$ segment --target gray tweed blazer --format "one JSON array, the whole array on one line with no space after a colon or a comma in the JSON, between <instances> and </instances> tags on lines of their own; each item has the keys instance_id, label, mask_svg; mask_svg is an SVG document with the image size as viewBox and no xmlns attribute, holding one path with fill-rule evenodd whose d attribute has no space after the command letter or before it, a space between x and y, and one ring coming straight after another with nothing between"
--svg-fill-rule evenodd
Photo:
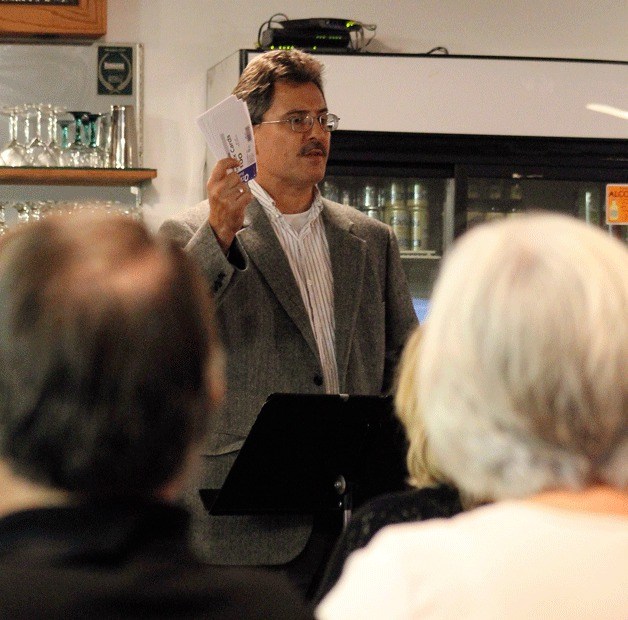
<instances>
[{"instance_id":1,"label":"gray tweed blazer","mask_svg":"<svg viewBox=\"0 0 628 620\"><path fill-rule=\"evenodd\" d=\"M223 254L207 221L209 210L207 199L160 226L160 233L174 239L198 261L214 294L218 327L227 355L227 392L223 408L215 418L203 453L204 465L200 487L220 488L265 399L273 392L324 393L317 347L301 295L285 255L261 205L255 199L248 205L244 226L237 234L228 258ZM341 393L380 394L389 391L395 367L408 333L417 324L394 234L390 228L355 209L325 200L322 215L329 246L333 273L336 328L336 351ZM282 564L294 558L303 548L311 531L311 518L290 516L256 517L209 517L194 491L187 499L194 516L194 543L206 560L223 564Z\"/></svg>"}]
</instances>

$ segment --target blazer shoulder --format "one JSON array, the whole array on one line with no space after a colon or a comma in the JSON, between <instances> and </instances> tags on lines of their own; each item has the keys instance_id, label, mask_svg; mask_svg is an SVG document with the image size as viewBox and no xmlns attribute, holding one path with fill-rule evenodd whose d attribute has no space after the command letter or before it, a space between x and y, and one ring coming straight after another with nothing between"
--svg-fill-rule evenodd
<instances>
[{"instance_id":1,"label":"blazer shoulder","mask_svg":"<svg viewBox=\"0 0 628 620\"><path fill-rule=\"evenodd\" d=\"M387 235L390 231L390 227L386 224L374 218L370 217L355 207L337 203L323 198L323 204L334 218L339 218L366 230L379 232Z\"/></svg>"}]
</instances>

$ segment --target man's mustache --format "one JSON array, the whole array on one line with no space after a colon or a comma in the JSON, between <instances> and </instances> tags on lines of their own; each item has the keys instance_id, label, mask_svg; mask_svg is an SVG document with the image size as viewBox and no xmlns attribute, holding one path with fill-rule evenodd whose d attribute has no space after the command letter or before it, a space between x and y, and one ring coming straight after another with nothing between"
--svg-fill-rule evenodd
<instances>
[{"instance_id":1,"label":"man's mustache","mask_svg":"<svg viewBox=\"0 0 628 620\"><path fill-rule=\"evenodd\" d=\"M305 156L314 150L321 151L324 156L328 155L325 146L321 142L317 140L313 140L304 145L300 151L300 155Z\"/></svg>"}]
</instances>

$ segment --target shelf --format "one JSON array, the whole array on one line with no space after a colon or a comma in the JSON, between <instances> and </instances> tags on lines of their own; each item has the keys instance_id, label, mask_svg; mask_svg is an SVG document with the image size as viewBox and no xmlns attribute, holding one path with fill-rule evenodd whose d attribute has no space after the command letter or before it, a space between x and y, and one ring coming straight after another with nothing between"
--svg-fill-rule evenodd
<instances>
[{"instance_id":1,"label":"shelf","mask_svg":"<svg viewBox=\"0 0 628 620\"><path fill-rule=\"evenodd\" d=\"M401 250L400 253L402 259L423 260L441 260L441 255L438 255L436 252L427 250L428 251L417 251Z\"/></svg>"},{"instance_id":2,"label":"shelf","mask_svg":"<svg viewBox=\"0 0 628 620\"><path fill-rule=\"evenodd\" d=\"M144 168L138 169L53 168L35 167L0 167L0 184L33 185L102 186L134 186L150 180L157 176L157 170Z\"/></svg>"}]
</instances>

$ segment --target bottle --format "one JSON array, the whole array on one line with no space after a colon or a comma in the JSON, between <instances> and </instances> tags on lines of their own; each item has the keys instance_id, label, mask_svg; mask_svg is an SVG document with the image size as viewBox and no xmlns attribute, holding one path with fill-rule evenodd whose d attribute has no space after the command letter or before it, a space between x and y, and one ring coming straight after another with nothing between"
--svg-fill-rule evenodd
<instances>
[{"instance_id":1,"label":"bottle","mask_svg":"<svg viewBox=\"0 0 628 620\"><path fill-rule=\"evenodd\" d=\"M523 194L521 186L518 182L511 184L510 187L509 194L510 200L517 201L521 201L523 197Z\"/></svg>"},{"instance_id":2,"label":"bottle","mask_svg":"<svg viewBox=\"0 0 628 620\"><path fill-rule=\"evenodd\" d=\"M503 192L502 185L501 181L497 179L492 181L489 186L488 191L488 196L489 200L496 201L500 201L503 196Z\"/></svg>"},{"instance_id":3,"label":"bottle","mask_svg":"<svg viewBox=\"0 0 628 620\"><path fill-rule=\"evenodd\" d=\"M346 206L353 206L352 194L351 190L347 188L344 188L341 190L340 203Z\"/></svg>"},{"instance_id":4,"label":"bottle","mask_svg":"<svg viewBox=\"0 0 628 620\"><path fill-rule=\"evenodd\" d=\"M480 190L478 182L473 180L469 180L468 184L467 193L467 198L470 200L476 200L480 199Z\"/></svg>"},{"instance_id":5,"label":"bottle","mask_svg":"<svg viewBox=\"0 0 628 620\"><path fill-rule=\"evenodd\" d=\"M617 202L614 198L610 203L608 217L609 221L617 221L619 218L619 210Z\"/></svg>"},{"instance_id":6,"label":"bottle","mask_svg":"<svg viewBox=\"0 0 628 620\"><path fill-rule=\"evenodd\" d=\"M578 211L578 217L588 223L598 226L600 225L601 209L599 189L595 186L588 186L581 189L578 193L577 207Z\"/></svg>"}]
</instances>

